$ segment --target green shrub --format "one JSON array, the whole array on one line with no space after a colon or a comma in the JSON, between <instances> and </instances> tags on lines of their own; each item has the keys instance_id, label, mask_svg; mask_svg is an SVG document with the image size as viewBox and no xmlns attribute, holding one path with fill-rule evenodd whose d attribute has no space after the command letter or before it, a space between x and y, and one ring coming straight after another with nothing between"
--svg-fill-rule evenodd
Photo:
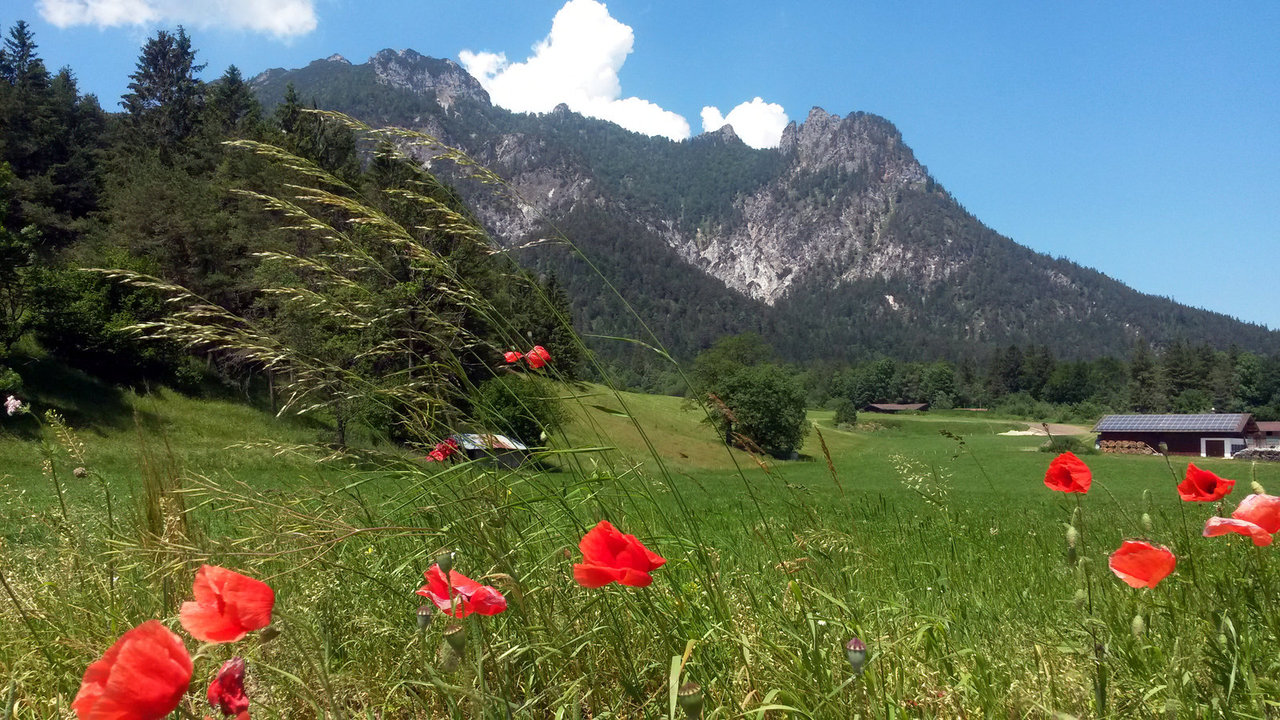
<instances>
[{"instance_id":1,"label":"green shrub","mask_svg":"<svg viewBox=\"0 0 1280 720\"><path fill-rule=\"evenodd\" d=\"M724 429L749 439L763 451L774 457L783 458L790 457L799 447L809 427L806 417L805 391L792 372L773 365L759 365L742 369L724 382L722 400L732 413L733 419ZM727 418L722 418L721 423L728 423Z\"/></svg>"},{"instance_id":2,"label":"green shrub","mask_svg":"<svg viewBox=\"0 0 1280 720\"><path fill-rule=\"evenodd\" d=\"M834 420L837 425L843 424L854 425L857 421L857 409L853 402L847 398L841 398L835 402L835 413Z\"/></svg>"},{"instance_id":3,"label":"green shrub","mask_svg":"<svg viewBox=\"0 0 1280 720\"><path fill-rule=\"evenodd\" d=\"M550 433L565 423L567 415L554 386L549 382L538 377L523 375L511 375L493 378L480 385L473 399L473 418L479 425L476 430L501 432L529 446L543 445L541 437L544 432Z\"/></svg>"},{"instance_id":4,"label":"green shrub","mask_svg":"<svg viewBox=\"0 0 1280 720\"><path fill-rule=\"evenodd\" d=\"M20 392L23 385L23 381L20 375L15 371L3 365L0 365L0 396L3 396Z\"/></svg>"},{"instance_id":5,"label":"green shrub","mask_svg":"<svg viewBox=\"0 0 1280 720\"><path fill-rule=\"evenodd\" d=\"M1043 452L1057 454L1068 452L1078 455L1087 454L1093 454L1097 452L1093 446L1087 443L1079 436L1058 435L1052 437L1038 448Z\"/></svg>"}]
</instances>

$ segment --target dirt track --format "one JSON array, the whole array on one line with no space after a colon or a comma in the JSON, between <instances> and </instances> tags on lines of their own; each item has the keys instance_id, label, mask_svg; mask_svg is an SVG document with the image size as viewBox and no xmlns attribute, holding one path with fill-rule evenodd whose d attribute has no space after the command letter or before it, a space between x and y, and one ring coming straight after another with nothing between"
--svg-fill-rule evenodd
<instances>
[{"instance_id":1,"label":"dirt track","mask_svg":"<svg viewBox=\"0 0 1280 720\"><path fill-rule=\"evenodd\" d=\"M1029 424L1028 429L1019 431L1013 430L999 434L1015 436L1044 436L1048 434L1057 435L1083 435L1091 433L1091 428L1083 426L1057 423L1047 423L1048 430L1047 434L1043 424Z\"/></svg>"}]
</instances>

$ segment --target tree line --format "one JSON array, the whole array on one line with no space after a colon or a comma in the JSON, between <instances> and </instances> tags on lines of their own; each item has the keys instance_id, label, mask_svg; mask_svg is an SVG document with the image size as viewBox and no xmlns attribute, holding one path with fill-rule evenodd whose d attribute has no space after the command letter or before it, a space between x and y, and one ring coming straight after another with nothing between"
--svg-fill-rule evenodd
<instances>
[{"instance_id":1,"label":"tree line","mask_svg":"<svg viewBox=\"0 0 1280 720\"><path fill-rule=\"evenodd\" d=\"M24 359L43 352L106 381L137 386L164 383L192 391L263 384L265 368L169 342L142 341L130 327L164 318L163 296L143 286L124 284L84 268L116 268L159 278L189 290L193 297L300 342L325 344L314 351L336 357L368 350L350 336L324 334L322 318L261 291L285 282L305 289L310 281L271 259L285 254L330 262L323 244L292 233L280 208L263 207L262 196L287 197L299 180L265 155L226 144L235 139L273 146L308 163L341 186L341 194L413 229L417 240L497 310L488 317L459 313L458 326L487 345L466 369L474 386L484 383L510 344L546 346L560 375L574 378L582 361L581 348L564 322L573 313L568 296L554 275L535 276L477 243L465 242L432 224L424 207L431 204L471 218L454 189L405 159L388 140L369 141L348 125L318 113L290 87L283 102L267 114L235 65L209 83L199 79L204 67L185 29L159 31L145 41L118 112L107 112L93 95L80 94L72 69L47 70L30 27L20 20L8 30L0 61L0 393L22 392ZM399 292L427 296L435 291L395 258L375 258L389 271L377 291L390 307ZM342 440L341 402L329 403ZM370 413L352 409L346 416L370 421Z\"/></svg>"}]
</instances>

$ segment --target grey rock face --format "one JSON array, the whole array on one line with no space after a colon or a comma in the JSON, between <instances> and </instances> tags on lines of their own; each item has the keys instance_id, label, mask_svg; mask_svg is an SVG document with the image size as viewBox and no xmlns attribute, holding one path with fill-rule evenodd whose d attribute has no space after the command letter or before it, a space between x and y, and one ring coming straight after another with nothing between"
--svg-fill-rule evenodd
<instances>
[{"instance_id":1,"label":"grey rock face","mask_svg":"<svg viewBox=\"0 0 1280 720\"><path fill-rule=\"evenodd\" d=\"M457 98L465 97L487 104L491 103L488 94L476 79L451 60L430 58L410 49L398 50L384 49L369 59L378 82L424 95L433 95L438 103L446 109L450 108Z\"/></svg>"},{"instance_id":2,"label":"grey rock face","mask_svg":"<svg viewBox=\"0 0 1280 720\"><path fill-rule=\"evenodd\" d=\"M922 281L933 282L946 276L945 264L936 258L922 257L918 249L902 247L880 240L880 229L893 210L894 197L902 188L922 186L929 177L891 123L874 116L856 113L843 119L815 107L802 125L790 124L784 131L780 149L787 161L783 174L755 192L736 201L740 222L715 228L691 238L670 238L680 255L740 292L772 304L806 277L818 271L844 280L907 273L919 275ZM824 183L812 182L821 177L846 178L842 181Z\"/></svg>"},{"instance_id":3,"label":"grey rock face","mask_svg":"<svg viewBox=\"0 0 1280 720\"><path fill-rule=\"evenodd\" d=\"M736 198L732 221L695 230L649 208L639 212L614 198L593 196L590 169L564 162L552 167L540 162L537 138L509 134L491 147L473 149L479 159L506 177L523 202L497 204L482 197L472 199L480 215L497 237L508 244L523 242L541 214L550 217L585 198L637 222L663 239L686 261L747 296L772 304L816 274L839 281L906 275L925 285L945 280L960 258L947 256L945 241L934 248L907 247L881 238L881 228L893 213L895 198L903 188L920 188L929 177L890 122L872 115L854 114L841 118L815 107L803 123L786 127L779 152L785 157L781 173L761 188ZM693 142L741 142L730 125L697 138ZM457 138L458 145L467 146L466 138Z\"/></svg>"}]
</instances>

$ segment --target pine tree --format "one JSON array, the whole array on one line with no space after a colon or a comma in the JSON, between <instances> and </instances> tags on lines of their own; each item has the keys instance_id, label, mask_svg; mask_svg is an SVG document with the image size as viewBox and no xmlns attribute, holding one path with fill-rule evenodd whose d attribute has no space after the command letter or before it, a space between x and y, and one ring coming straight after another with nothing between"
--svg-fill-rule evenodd
<instances>
[{"instance_id":1,"label":"pine tree","mask_svg":"<svg viewBox=\"0 0 1280 720\"><path fill-rule=\"evenodd\" d=\"M240 71L235 65L231 65L217 81L210 86L207 99L210 116L210 128L220 136L229 137L240 137L254 133L261 120L261 106L251 88L245 83Z\"/></svg>"},{"instance_id":2,"label":"pine tree","mask_svg":"<svg viewBox=\"0 0 1280 720\"><path fill-rule=\"evenodd\" d=\"M1154 354L1145 338L1139 338L1134 350L1130 364L1129 407L1133 411L1147 413L1166 411L1169 406L1164 381Z\"/></svg>"},{"instance_id":3,"label":"pine tree","mask_svg":"<svg viewBox=\"0 0 1280 720\"><path fill-rule=\"evenodd\" d=\"M129 86L130 92L123 96L121 103L127 114L128 127L132 130L134 144L143 146L154 145L164 151L171 151L188 139L197 129L204 104L204 84L195 76L206 66L195 63L196 54L184 29L180 26L175 34L162 30L144 44Z\"/></svg>"}]
</instances>

